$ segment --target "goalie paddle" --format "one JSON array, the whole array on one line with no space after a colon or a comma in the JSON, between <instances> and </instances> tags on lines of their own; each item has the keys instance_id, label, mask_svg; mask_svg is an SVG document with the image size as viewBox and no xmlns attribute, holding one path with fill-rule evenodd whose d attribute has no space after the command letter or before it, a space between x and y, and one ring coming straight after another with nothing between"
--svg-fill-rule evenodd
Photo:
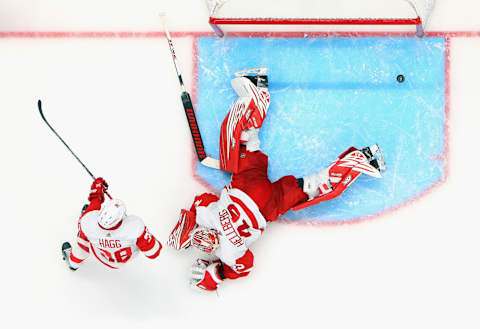
<instances>
[{"instance_id":1,"label":"goalie paddle","mask_svg":"<svg viewBox=\"0 0 480 329\"><path fill-rule=\"evenodd\" d=\"M161 17L170 52L172 56L173 61L178 78L179 83L182 91L181 94L181 98L184 109L194 145L197 156L201 164L211 168L220 169L219 160L213 158L206 155L205 149L193 107L190 95L185 88L173 45L172 39L166 25L166 15L161 13L160 17Z\"/></svg>"},{"instance_id":2,"label":"goalie paddle","mask_svg":"<svg viewBox=\"0 0 480 329\"><path fill-rule=\"evenodd\" d=\"M69 146L55 130L46 119L43 112L41 99L40 101L39 99L37 104L39 112L43 120L51 130L66 147L70 152L82 166L87 172L91 177L94 181L96 178L78 157L71 149ZM104 191L111 200L112 198L109 193L105 190Z\"/></svg>"}]
</instances>

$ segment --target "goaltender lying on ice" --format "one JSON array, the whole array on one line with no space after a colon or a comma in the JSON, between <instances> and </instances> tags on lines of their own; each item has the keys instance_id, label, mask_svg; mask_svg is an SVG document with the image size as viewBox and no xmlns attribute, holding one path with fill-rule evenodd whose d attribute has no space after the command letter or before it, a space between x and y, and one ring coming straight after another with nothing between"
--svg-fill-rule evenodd
<instances>
[{"instance_id":1,"label":"goaltender lying on ice","mask_svg":"<svg viewBox=\"0 0 480 329\"><path fill-rule=\"evenodd\" d=\"M216 290L218 285L224 280L247 276L252 269L254 256L248 247L258 239L266 227L267 222L272 222L292 208L296 210L337 197L363 173L380 178L385 165L379 148L376 144L361 150L351 147L340 155L331 165L315 174L301 178L286 176L273 183L267 177L268 157L260 151L258 132L267 113L270 101L266 68L256 68L237 72L231 84L238 96L222 124L220 135L220 168L232 173L230 186L223 189L219 196L209 193L205 193L196 197L189 210L182 209L178 222L170 235L168 244L178 250L187 248L192 245L211 256L204 259L197 259L191 268L191 287L207 290Z\"/></svg>"}]
</instances>

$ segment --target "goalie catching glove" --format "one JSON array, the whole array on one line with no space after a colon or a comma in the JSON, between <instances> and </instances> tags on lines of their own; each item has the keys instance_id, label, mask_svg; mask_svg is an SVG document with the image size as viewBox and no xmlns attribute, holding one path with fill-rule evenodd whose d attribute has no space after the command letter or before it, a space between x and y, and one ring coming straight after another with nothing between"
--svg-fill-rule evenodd
<instances>
[{"instance_id":1,"label":"goalie catching glove","mask_svg":"<svg viewBox=\"0 0 480 329\"><path fill-rule=\"evenodd\" d=\"M180 215L179 220L169 236L167 244L177 250L186 249L192 245L203 252L209 254L215 251L219 245L219 240L218 231L198 225L196 222L196 215L195 206L191 206L193 210L188 210L182 209ZM208 202L218 199L216 198L207 197L205 198L210 200Z\"/></svg>"}]
</instances>

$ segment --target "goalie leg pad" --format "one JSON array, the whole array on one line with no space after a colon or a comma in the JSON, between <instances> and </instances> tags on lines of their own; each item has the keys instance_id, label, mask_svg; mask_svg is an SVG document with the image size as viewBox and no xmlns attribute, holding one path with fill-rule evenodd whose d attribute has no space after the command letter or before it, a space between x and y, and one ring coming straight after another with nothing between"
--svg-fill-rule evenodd
<instances>
[{"instance_id":1,"label":"goalie leg pad","mask_svg":"<svg viewBox=\"0 0 480 329\"><path fill-rule=\"evenodd\" d=\"M250 145L247 150L254 151L259 149L259 143L256 129L260 128L268 111L270 100L268 91L262 91L258 88L248 79L244 77L238 77L232 80L232 86L239 97L228 113L221 126L220 139L220 168L225 171L234 173L238 172L238 164L240 152L240 144L251 139ZM242 139L242 131L243 133L243 142Z\"/></svg>"},{"instance_id":2,"label":"goalie leg pad","mask_svg":"<svg viewBox=\"0 0 480 329\"><path fill-rule=\"evenodd\" d=\"M342 194L362 173L378 178L382 177L380 169L385 167L384 163L379 167L374 166L376 159L371 155L365 153L353 147L352 147L340 155L338 159L327 168L316 174L304 177L304 192L309 196L309 200L294 207L294 210L299 210L315 204L335 198ZM378 151L379 149L377 144Z\"/></svg>"},{"instance_id":3,"label":"goalie leg pad","mask_svg":"<svg viewBox=\"0 0 480 329\"><path fill-rule=\"evenodd\" d=\"M253 84L251 80L245 77L235 77L231 82L232 87L240 98L236 101L248 105L246 114L247 126L243 129L247 129L252 127L256 128L260 128L267 113L270 102L270 96L266 88L259 88Z\"/></svg>"}]
</instances>

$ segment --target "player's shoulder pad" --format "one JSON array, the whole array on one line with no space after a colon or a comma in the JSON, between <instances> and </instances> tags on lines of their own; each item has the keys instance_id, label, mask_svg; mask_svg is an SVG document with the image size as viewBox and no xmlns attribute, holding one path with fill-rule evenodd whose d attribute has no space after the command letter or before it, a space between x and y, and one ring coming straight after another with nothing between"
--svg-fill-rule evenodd
<instances>
[{"instance_id":1,"label":"player's shoulder pad","mask_svg":"<svg viewBox=\"0 0 480 329\"><path fill-rule=\"evenodd\" d=\"M212 203L217 202L219 199L220 198L216 195L212 193L204 193L200 195L198 195L196 196L193 203L193 206L197 207L202 206L202 207L206 207Z\"/></svg>"},{"instance_id":2,"label":"player's shoulder pad","mask_svg":"<svg viewBox=\"0 0 480 329\"><path fill-rule=\"evenodd\" d=\"M89 231L97 226L97 218L99 214L99 210L92 210L82 216L79 221L81 230L85 233Z\"/></svg>"},{"instance_id":3,"label":"player's shoulder pad","mask_svg":"<svg viewBox=\"0 0 480 329\"><path fill-rule=\"evenodd\" d=\"M128 215L124 220L123 226L128 227L129 232L135 233L136 236L140 236L143 232L145 228L145 225L143 219L135 215Z\"/></svg>"}]
</instances>

